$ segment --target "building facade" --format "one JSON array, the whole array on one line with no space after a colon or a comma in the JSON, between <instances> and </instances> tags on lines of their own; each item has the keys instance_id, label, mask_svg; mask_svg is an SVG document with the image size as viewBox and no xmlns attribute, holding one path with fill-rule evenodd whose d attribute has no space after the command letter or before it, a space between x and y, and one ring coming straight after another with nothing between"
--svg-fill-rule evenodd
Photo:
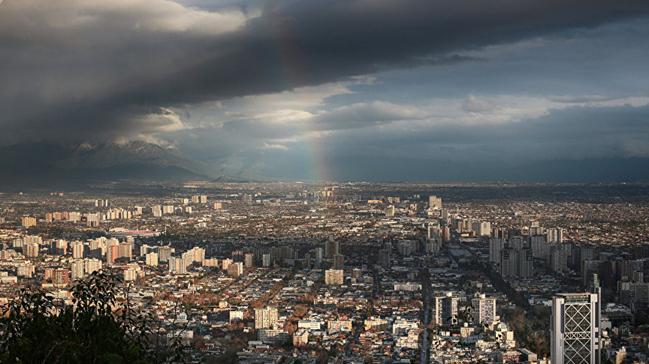
<instances>
[{"instance_id":1,"label":"building facade","mask_svg":"<svg viewBox=\"0 0 649 364\"><path fill-rule=\"evenodd\" d=\"M555 296L552 303L551 362L555 364L599 364L601 360L600 347L600 305L598 293L562 293Z\"/></svg>"}]
</instances>

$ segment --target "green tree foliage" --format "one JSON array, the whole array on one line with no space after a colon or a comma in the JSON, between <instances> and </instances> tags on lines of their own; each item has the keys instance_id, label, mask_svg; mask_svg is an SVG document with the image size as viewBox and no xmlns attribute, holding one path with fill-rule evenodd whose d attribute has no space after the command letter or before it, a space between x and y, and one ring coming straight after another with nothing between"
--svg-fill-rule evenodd
<instances>
[{"instance_id":1,"label":"green tree foliage","mask_svg":"<svg viewBox=\"0 0 649 364\"><path fill-rule=\"evenodd\" d=\"M174 345L166 346L161 351L159 346L152 345L153 339L158 342L157 333L152 330L153 324L149 314L135 312L127 299L119 303L115 296L120 282L114 275L104 272L95 272L85 279L78 282L72 289L72 305L63 305L53 297L40 290L33 291L25 290L21 291L21 295L6 306L0 321L0 363L160 363L180 360L181 349Z\"/></svg>"}]
</instances>

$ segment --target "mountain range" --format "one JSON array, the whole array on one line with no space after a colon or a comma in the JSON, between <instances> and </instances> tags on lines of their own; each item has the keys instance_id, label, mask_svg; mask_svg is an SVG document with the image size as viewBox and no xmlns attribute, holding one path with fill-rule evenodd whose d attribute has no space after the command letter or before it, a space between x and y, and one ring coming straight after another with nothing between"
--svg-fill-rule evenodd
<instances>
[{"instance_id":1,"label":"mountain range","mask_svg":"<svg viewBox=\"0 0 649 364\"><path fill-rule=\"evenodd\" d=\"M205 168L200 164L177 153L174 149L140 141L125 143L107 143L91 144L87 143L69 144L42 142L38 143L23 143L0 147L0 185L15 185L38 186L69 184L84 184L89 182L125 180L150 181L177 181L212 178L204 173Z\"/></svg>"},{"instance_id":2,"label":"mountain range","mask_svg":"<svg viewBox=\"0 0 649 364\"><path fill-rule=\"evenodd\" d=\"M216 170L208 165L185 156L175 149L141 141L124 143L54 143L50 142L22 143L0 147L0 188L50 188L79 187L98 182L130 181L139 182L180 182L192 180L207 180L215 182L247 182L252 180L248 177L231 177L227 170ZM332 179L342 181L441 181L445 182L470 181L476 182L493 181L580 183L603 182L611 183L622 182L649 182L649 158L602 158L598 159L542 161L520 165L509 165L496 161L492 163L455 163L422 159L416 163L409 161L384 159L379 163L374 159L362 160L355 164L363 166L348 170L343 167L348 164L332 162L336 169ZM270 175L259 180L300 180L305 176L287 174ZM421 166L413 170L412 165Z\"/></svg>"}]
</instances>

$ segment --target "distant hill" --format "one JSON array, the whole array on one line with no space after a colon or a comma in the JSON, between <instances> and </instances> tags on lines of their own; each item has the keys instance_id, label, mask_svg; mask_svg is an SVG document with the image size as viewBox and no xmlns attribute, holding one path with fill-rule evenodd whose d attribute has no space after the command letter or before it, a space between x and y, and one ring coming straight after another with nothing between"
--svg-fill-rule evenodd
<instances>
[{"instance_id":1,"label":"distant hill","mask_svg":"<svg viewBox=\"0 0 649 364\"><path fill-rule=\"evenodd\" d=\"M15 185L40 186L70 184L82 184L95 181L134 180L143 181L178 181L213 178L202 173L205 169L200 164L180 155L172 149L145 142L136 141L123 144L110 143L92 144L24 143L0 147L0 185Z\"/></svg>"}]
</instances>

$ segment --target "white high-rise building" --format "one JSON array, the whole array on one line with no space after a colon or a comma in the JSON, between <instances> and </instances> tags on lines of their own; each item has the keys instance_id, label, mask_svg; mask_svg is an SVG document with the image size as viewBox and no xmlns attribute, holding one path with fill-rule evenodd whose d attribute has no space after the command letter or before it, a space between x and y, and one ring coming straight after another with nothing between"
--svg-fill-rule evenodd
<instances>
[{"instance_id":1,"label":"white high-rise building","mask_svg":"<svg viewBox=\"0 0 649 364\"><path fill-rule=\"evenodd\" d=\"M34 243L28 242L23 245L23 253L25 257L32 258L38 257L39 253L40 247L38 243Z\"/></svg>"},{"instance_id":2,"label":"white high-rise building","mask_svg":"<svg viewBox=\"0 0 649 364\"><path fill-rule=\"evenodd\" d=\"M230 264L227 269L228 275L234 278L236 278L242 275L243 273L244 267L242 262L235 262L231 264Z\"/></svg>"},{"instance_id":3,"label":"white high-rise building","mask_svg":"<svg viewBox=\"0 0 649 364\"><path fill-rule=\"evenodd\" d=\"M600 301L598 293L560 293L553 298L552 307L551 350L551 363L556 364L599 364L601 360L600 345Z\"/></svg>"},{"instance_id":4,"label":"white high-rise building","mask_svg":"<svg viewBox=\"0 0 649 364\"><path fill-rule=\"evenodd\" d=\"M85 215L86 219L86 225L89 227L95 227L99 226L101 219L101 215L98 213L89 213Z\"/></svg>"},{"instance_id":5,"label":"white high-rise building","mask_svg":"<svg viewBox=\"0 0 649 364\"><path fill-rule=\"evenodd\" d=\"M551 243L559 243L563 242L563 229L559 228L551 228L553 229L548 229L546 232L546 237L548 242Z\"/></svg>"},{"instance_id":6,"label":"white high-rise building","mask_svg":"<svg viewBox=\"0 0 649 364\"><path fill-rule=\"evenodd\" d=\"M96 271L98 271L102 269L103 263L102 261L98 259L93 258L91 259L85 259L83 260L84 264L84 274L90 274Z\"/></svg>"},{"instance_id":7,"label":"white high-rise building","mask_svg":"<svg viewBox=\"0 0 649 364\"><path fill-rule=\"evenodd\" d=\"M255 329L270 329L274 327L278 320L278 311L276 307L267 307L263 308L255 308Z\"/></svg>"},{"instance_id":8,"label":"white high-rise building","mask_svg":"<svg viewBox=\"0 0 649 364\"><path fill-rule=\"evenodd\" d=\"M110 204L108 199L99 199L95 200L95 207L108 207Z\"/></svg>"},{"instance_id":9,"label":"white high-rise building","mask_svg":"<svg viewBox=\"0 0 649 364\"><path fill-rule=\"evenodd\" d=\"M76 259L72 262L71 267L71 278L74 280L80 279L84 277L85 273L85 265L83 260L80 259Z\"/></svg>"},{"instance_id":10,"label":"white high-rise building","mask_svg":"<svg viewBox=\"0 0 649 364\"><path fill-rule=\"evenodd\" d=\"M84 257L84 243L80 241L76 241L72 243L72 254L74 259L80 259Z\"/></svg>"},{"instance_id":11,"label":"white high-rise building","mask_svg":"<svg viewBox=\"0 0 649 364\"><path fill-rule=\"evenodd\" d=\"M481 324L485 324L490 325L497 319L496 310L496 299L491 297L487 297L483 294L482 294L472 300L472 304L475 312L476 312L476 321Z\"/></svg>"},{"instance_id":12,"label":"white high-rise building","mask_svg":"<svg viewBox=\"0 0 649 364\"><path fill-rule=\"evenodd\" d=\"M487 236L491 235L492 230L491 226L491 222L485 221L486 222L481 222L480 227L480 235L483 236Z\"/></svg>"},{"instance_id":13,"label":"white high-rise building","mask_svg":"<svg viewBox=\"0 0 649 364\"><path fill-rule=\"evenodd\" d=\"M246 253L244 256L244 264L245 268L250 268L254 267L254 254L252 253Z\"/></svg>"},{"instance_id":14,"label":"white high-rise building","mask_svg":"<svg viewBox=\"0 0 649 364\"><path fill-rule=\"evenodd\" d=\"M205 258L205 249L200 247L193 247L193 248L189 250L185 253L188 257L189 258L191 263L197 263L202 264Z\"/></svg>"},{"instance_id":15,"label":"white high-rise building","mask_svg":"<svg viewBox=\"0 0 649 364\"><path fill-rule=\"evenodd\" d=\"M221 260L220 268L225 271L227 271L230 265L234 263L232 259L227 258Z\"/></svg>"},{"instance_id":16,"label":"white high-rise building","mask_svg":"<svg viewBox=\"0 0 649 364\"><path fill-rule=\"evenodd\" d=\"M267 253L266 253L262 255L262 266L265 267L270 267L271 265L271 254Z\"/></svg>"},{"instance_id":17,"label":"white high-rise building","mask_svg":"<svg viewBox=\"0 0 649 364\"><path fill-rule=\"evenodd\" d=\"M150 247L146 244L142 244L140 247L139 251L139 255L142 256L146 256L146 254L148 254L150 250Z\"/></svg>"},{"instance_id":18,"label":"white high-rise building","mask_svg":"<svg viewBox=\"0 0 649 364\"><path fill-rule=\"evenodd\" d=\"M136 267L129 267L123 271L123 275L124 281L128 282L137 280L139 274L139 269Z\"/></svg>"},{"instance_id":19,"label":"white high-rise building","mask_svg":"<svg viewBox=\"0 0 649 364\"><path fill-rule=\"evenodd\" d=\"M175 249L168 246L158 246L157 249L158 257L160 262L168 262L168 261Z\"/></svg>"},{"instance_id":20,"label":"white high-rise building","mask_svg":"<svg viewBox=\"0 0 649 364\"><path fill-rule=\"evenodd\" d=\"M145 255L145 261L147 266L151 266L154 267L158 266L159 259L158 258L158 253L154 252L150 252Z\"/></svg>"},{"instance_id":21,"label":"white high-rise building","mask_svg":"<svg viewBox=\"0 0 649 364\"><path fill-rule=\"evenodd\" d=\"M491 235L491 223L487 221L477 221L472 224L472 230L476 236L487 236Z\"/></svg>"},{"instance_id":22,"label":"white high-rise building","mask_svg":"<svg viewBox=\"0 0 649 364\"><path fill-rule=\"evenodd\" d=\"M162 215L162 206L158 205L155 205L151 207L152 215L155 217L161 217Z\"/></svg>"},{"instance_id":23,"label":"white high-rise building","mask_svg":"<svg viewBox=\"0 0 649 364\"><path fill-rule=\"evenodd\" d=\"M442 207L442 199L439 197L432 195L430 196L429 197L429 209L441 209Z\"/></svg>"},{"instance_id":24,"label":"white high-rise building","mask_svg":"<svg viewBox=\"0 0 649 364\"><path fill-rule=\"evenodd\" d=\"M128 258L129 262L132 258L133 252L133 243L124 242L119 244L118 249L118 257L121 258Z\"/></svg>"},{"instance_id":25,"label":"white high-rise building","mask_svg":"<svg viewBox=\"0 0 649 364\"><path fill-rule=\"evenodd\" d=\"M457 323L458 305L459 298L451 292L447 292L444 296L439 296L435 297L435 313L434 320L435 324L440 325L449 325Z\"/></svg>"},{"instance_id":26,"label":"white high-rise building","mask_svg":"<svg viewBox=\"0 0 649 364\"><path fill-rule=\"evenodd\" d=\"M192 203L196 203L205 204L208 202L208 196L206 195L195 195L191 197L191 199Z\"/></svg>"},{"instance_id":27,"label":"white high-rise building","mask_svg":"<svg viewBox=\"0 0 649 364\"><path fill-rule=\"evenodd\" d=\"M343 270L339 269L327 269L329 270L325 270L325 284L328 285L342 285L344 282L344 274Z\"/></svg>"},{"instance_id":28,"label":"white high-rise building","mask_svg":"<svg viewBox=\"0 0 649 364\"><path fill-rule=\"evenodd\" d=\"M185 264L186 260L181 257L170 257L168 261L169 271L174 274L187 274L187 265Z\"/></svg>"},{"instance_id":29,"label":"white high-rise building","mask_svg":"<svg viewBox=\"0 0 649 364\"><path fill-rule=\"evenodd\" d=\"M17 266L17 276L20 277L30 278L34 275L35 271L35 267L34 264L29 263L28 261Z\"/></svg>"}]
</instances>

